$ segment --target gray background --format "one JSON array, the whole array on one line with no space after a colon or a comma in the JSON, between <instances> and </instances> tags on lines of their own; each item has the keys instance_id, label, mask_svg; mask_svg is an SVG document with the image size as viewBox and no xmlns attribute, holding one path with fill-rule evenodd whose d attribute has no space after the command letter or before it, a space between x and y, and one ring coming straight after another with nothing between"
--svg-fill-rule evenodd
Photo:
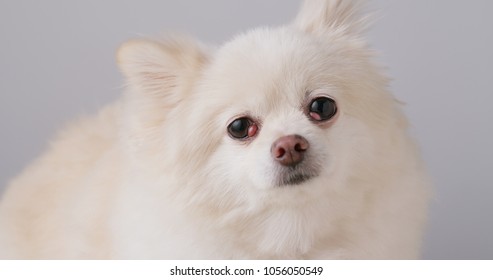
<instances>
[{"instance_id":1,"label":"gray background","mask_svg":"<svg viewBox=\"0 0 493 280\"><path fill-rule=\"evenodd\" d=\"M380 52L379 61L388 66L390 75L394 78L391 86L396 96L407 103L406 111L413 125L413 133L419 141L435 184L435 195L431 209L430 225L426 235L424 259L493 259L493 205L490 201L493 197L493 114L491 109L493 100L493 16L493 1L483 0L462 1L438 0L372 0L369 5L370 10L378 10L379 19L368 34L372 46ZM299 4L298 0L242 1L237 0L179 1L126 1L108 0L63 1L47 0L43 1L1 1L0 6L0 192L8 181L45 148L51 136L69 120L81 115L91 113L120 95L122 80L114 62L114 52L120 43L138 35L158 35L168 31L178 31L193 35L204 41L220 44L238 32L260 25L277 25L290 21L296 13Z\"/></svg>"}]
</instances>

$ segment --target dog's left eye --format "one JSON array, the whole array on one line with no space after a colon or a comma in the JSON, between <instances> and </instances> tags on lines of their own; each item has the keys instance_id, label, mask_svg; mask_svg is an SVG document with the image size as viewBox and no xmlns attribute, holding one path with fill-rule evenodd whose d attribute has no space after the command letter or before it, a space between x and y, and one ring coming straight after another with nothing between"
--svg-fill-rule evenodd
<instances>
[{"instance_id":1,"label":"dog's left eye","mask_svg":"<svg viewBox=\"0 0 493 280\"><path fill-rule=\"evenodd\" d=\"M229 124L228 128L228 132L231 137L237 139L246 139L255 136L258 130L258 127L256 123L252 120L246 117L244 117L236 119Z\"/></svg>"},{"instance_id":2,"label":"dog's left eye","mask_svg":"<svg viewBox=\"0 0 493 280\"><path fill-rule=\"evenodd\" d=\"M311 101L309 108L309 115L312 120L319 122L328 120L335 116L337 112L337 107L336 103L333 99L326 97L318 97Z\"/></svg>"}]
</instances>

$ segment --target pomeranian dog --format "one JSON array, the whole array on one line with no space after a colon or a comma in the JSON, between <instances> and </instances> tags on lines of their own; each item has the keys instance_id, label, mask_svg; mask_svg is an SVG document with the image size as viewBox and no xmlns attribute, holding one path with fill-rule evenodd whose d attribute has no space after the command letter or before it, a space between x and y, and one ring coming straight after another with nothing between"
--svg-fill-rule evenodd
<instances>
[{"instance_id":1,"label":"pomeranian dog","mask_svg":"<svg viewBox=\"0 0 493 280\"><path fill-rule=\"evenodd\" d=\"M135 40L124 44L117 52L118 64L127 81L126 93L122 99L104 109L96 116L80 120L62 132L49 150L11 183L2 199L0 213L0 254L2 258L51 259L69 258L162 259L418 259L428 200L428 181L416 146L407 133L408 124L397 101L388 91L388 80L373 60L372 53L361 36L366 26L359 2L344 0L306 0L293 23L277 28L259 28L241 35L215 50L188 38L172 37L165 40Z\"/></svg>"}]
</instances>

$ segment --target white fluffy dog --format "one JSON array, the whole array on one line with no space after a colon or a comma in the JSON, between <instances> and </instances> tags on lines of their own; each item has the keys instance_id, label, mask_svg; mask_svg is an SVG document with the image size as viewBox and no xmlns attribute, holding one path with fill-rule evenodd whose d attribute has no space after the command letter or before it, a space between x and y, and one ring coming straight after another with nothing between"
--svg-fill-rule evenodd
<instances>
[{"instance_id":1,"label":"white fluffy dog","mask_svg":"<svg viewBox=\"0 0 493 280\"><path fill-rule=\"evenodd\" d=\"M118 50L118 63L128 82L125 98L102 110L98 115L78 121L61 133L50 149L11 184L2 199L0 211L0 254L2 258L58 258L263 259L363 259L418 258L428 199L428 185L416 147L407 132L408 125L398 103L387 90L388 80L372 61L372 53L360 36L365 23L354 0L306 0L294 23L278 28L260 28L239 36L218 49L210 49L190 39L173 37L163 41L137 40L125 44Z\"/></svg>"}]
</instances>

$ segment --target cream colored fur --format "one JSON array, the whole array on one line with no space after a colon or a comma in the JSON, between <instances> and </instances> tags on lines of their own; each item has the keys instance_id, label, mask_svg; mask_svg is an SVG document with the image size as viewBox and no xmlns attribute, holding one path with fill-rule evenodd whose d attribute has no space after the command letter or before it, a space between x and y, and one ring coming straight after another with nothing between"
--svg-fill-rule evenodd
<instances>
[{"instance_id":1,"label":"cream colored fur","mask_svg":"<svg viewBox=\"0 0 493 280\"><path fill-rule=\"evenodd\" d=\"M398 103L387 90L388 81L372 60L372 54L360 36L364 25L356 1L338 0L308 0L303 6L294 23L283 27L258 29L242 34L218 49L210 49L190 39L173 37L161 41L137 40L124 44L118 52L118 63L128 82L125 96L96 115L76 122L60 134L49 150L10 184L0 203L0 258L71 258L262 259L369 259L418 258L428 198L427 180L415 145L408 135L408 125ZM274 186L278 168L270 153L271 144L282 135L301 134L311 144L307 156L321 170L318 176L297 186ZM339 112L335 119L324 125L315 125L305 114L307 100L321 94L328 95L336 100ZM258 136L247 143L232 139L227 133L227 126L236 116L248 115L260 120Z\"/></svg>"}]
</instances>

